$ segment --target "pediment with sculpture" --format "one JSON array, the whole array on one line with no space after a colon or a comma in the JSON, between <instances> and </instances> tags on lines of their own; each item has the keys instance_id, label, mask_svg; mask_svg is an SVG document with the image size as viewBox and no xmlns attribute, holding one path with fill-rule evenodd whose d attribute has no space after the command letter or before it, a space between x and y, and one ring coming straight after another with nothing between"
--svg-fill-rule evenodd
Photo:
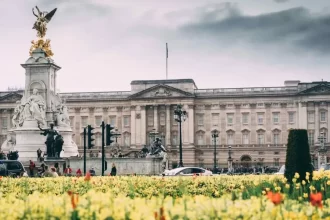
<instances>
[{"instance_id":1,"label":"pediment with sculpture","mask_svg":"<svg viewBox=\"0 0 330 220\"><path fill-rule=\"evenodd\" d=\"M326 82L322 83L321 83L312 87L299 92L298 94L304 95L306 94L311 95L309 94L315 95L330 94L330 84Z\"/></svg>"}]
</instances>

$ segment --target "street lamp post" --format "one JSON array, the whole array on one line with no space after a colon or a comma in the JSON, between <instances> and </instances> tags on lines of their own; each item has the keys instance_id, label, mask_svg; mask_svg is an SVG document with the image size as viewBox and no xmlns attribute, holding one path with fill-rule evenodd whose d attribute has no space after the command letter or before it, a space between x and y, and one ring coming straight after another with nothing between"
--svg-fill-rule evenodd
<instances>
[{"instance_id":1,"label":"street lamp post","mask_svg":"<svg viewBox=\"0 0 330 220\"><path fill-rule=\"evenodd\" d=\"M214 143L214 167L213 172L216 173L217 166L216 155L217 152L216 147L216 140L218 137L218 133L215 131L212 132L212 136Z\"/></svg>"},{"instance_id":2,"label":"street lamp post","mask_svg":"<svg viewBox=\"0 0 330 220\"><path fill-rule=\"evenodd\" d=\"M186 120L187 114L187 112L186 111L182 109L182 105L178 105L176 109L174 111L174 117L175 121L179 122L179 143L180 141L179 146L180 156L179 167L183 167L182 150L182 122Z\"/></svg>"},{"instance_id":3,"label":"street lamp post","mask_svg":"<svg viewBox=\"0 0 330 220\"><path fill-rule=\"evenodd\" d=\"M229 146L228 149L228 172L231 173L232 171L232 161L233 161L231 157L231 146Z\"/></svg>"},{"instance_id":4,"label":"street lamp post","mask_svg":"<svg viewBox=\"0 0 330 220\"><path fill-rule=\"evenodd\" d=\"M321 132L319 137L318 138L319 144L320 142L321 147L318 151L318 168L320 168L322 164L325 164L326 162L326 155L327 149L325 148L325 144L326 140L325 133Z\"/></svg>"}]
</instances>

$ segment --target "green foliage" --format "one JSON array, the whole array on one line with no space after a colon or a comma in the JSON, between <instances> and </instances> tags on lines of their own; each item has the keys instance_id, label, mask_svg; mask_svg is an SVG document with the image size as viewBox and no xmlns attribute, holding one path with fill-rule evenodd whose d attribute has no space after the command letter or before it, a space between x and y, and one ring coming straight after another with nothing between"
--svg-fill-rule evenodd
<instances>
[{"instance_id":1,"label":"green foliage","mask_svg":"<svg viewBox=\"0 0 330 220\"><path fill-rule=\"evenodd\" d=\"M299 175L298 181L305 180L306 178L306 172L312 173L313 169L312 169L310 152L308 140L307 130L301 129L292 129L289 134L288 139L286 159L285 170L285 176L290 182L294 177L297 172ZM312 174L308 177L312 178Z\"/></svg>"}]
</instances>

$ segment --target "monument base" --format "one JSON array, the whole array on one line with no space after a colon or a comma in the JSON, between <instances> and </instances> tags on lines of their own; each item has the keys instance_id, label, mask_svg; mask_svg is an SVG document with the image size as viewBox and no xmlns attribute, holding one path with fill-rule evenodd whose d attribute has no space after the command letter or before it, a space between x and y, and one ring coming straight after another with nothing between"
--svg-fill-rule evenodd
<instances>
[{"instance_id":1,"label":"monument base","mask_svg":"<svg viewBox=\"0 0 330 220\"><path fill-rule=\"evenodd\" d=\"M17 128L11 131L10 141L9 139L3 144L2 149L6 154L10 151L18 151L19 155L18 161L27 161L31 160L36 161L37 159L37 150L40 149L43 153L47 152L46 147L45 141L47 136L41 135L42 131L40 131L37 125L37 120L25 120L22 127ZM54 129L63 136L64 143L63 148L64 152L60 154L63 158L76 157L78 154L79 156L77 144L72 140L72 131L70 127L59 127Z\"/></svg>"}]
</instances>

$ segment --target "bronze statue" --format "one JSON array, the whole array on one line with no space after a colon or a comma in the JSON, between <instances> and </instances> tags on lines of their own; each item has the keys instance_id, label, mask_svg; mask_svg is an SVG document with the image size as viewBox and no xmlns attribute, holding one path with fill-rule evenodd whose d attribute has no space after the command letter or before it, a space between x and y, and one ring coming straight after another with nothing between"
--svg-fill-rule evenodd
<instances>
[{"instance_id":1,"label":"bronze statue","mask_svg":"<svg viewBox=\"0 0 330 220\"><path fill-rule=\"evenodd\" d=\"M48 24L56 12L57 8L54 9L50 12L41 12L37 6L35 7L37 10L37 14L35 13L34 8L32 9L33 15L37 17L37 19L32 28L37 30L37 35L38 39L36 40L31 41L30 54L30 56L32 56L32 52L36 49L38 48L42 49L45 53L46 57L50 57L54 55L51 49L50 43L50 39L44 39L47 29L47 22Z\"/></svg>"},{"instance_id":2,"label":"bronze statue","mask_svg":"<svg viewBox=\"0 0 330 220\"><path fill-rule=\"evenodd\" d=\"M33 14L37 17L37 21L34 24L33 29L36 29L37 31L37 36L41 38L42 38L46 35L47 27L46 27L48 22L49 22L55 13L57 9L58 8L53 9L52 11L48 13L49 12L41 12L37 6L35 6L38 12L37 15L34 11L34 7L32 10Z\"/></svg>"},{"instance_id":3,"label":"bronze statue","mask_svg":"<svg viewBox=\"0 0 330 220\"><path fill-rule=\"evenodd\" d=\"M55 135L59 135L57 131L54 128L54 124L50 124L50 129L43 129L41 128L39 122L38 124L38 128L44 132L39 134L46 136L47 136L45 144L46 144L47 148L47 157L55 157L55 145L54 147L55 139Z\"/></svg>"}]
</instances>

